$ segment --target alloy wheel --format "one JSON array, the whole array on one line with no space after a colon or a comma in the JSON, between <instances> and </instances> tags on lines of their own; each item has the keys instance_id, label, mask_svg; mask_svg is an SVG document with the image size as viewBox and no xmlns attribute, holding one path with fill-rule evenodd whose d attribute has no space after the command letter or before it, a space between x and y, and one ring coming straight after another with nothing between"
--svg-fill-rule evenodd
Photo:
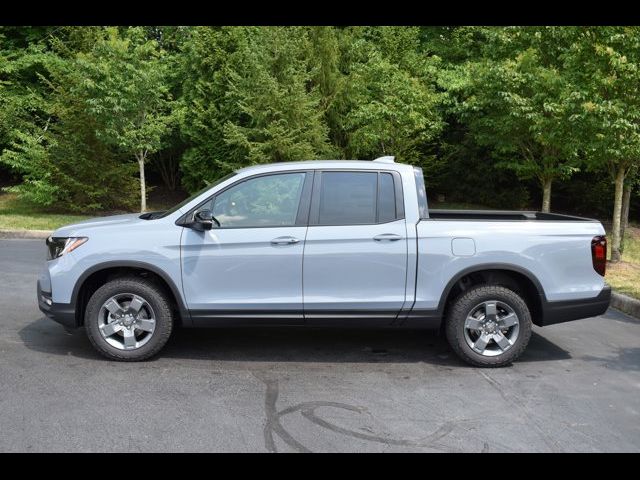
<instances>
[{"instance_id":1,"label":"alloy wheel","mask_svg":"<svg viewBox=\"0 0 640 480\"><path fill-rule=\"evenodd\" d=\"M100 333L107 343L120 350L133 350L141 347L147 343L152 337L156 327L155 314L150 304L141 296L130 293L124 293L113 296L103 303L98 315L98 325Z\"/></svg>"},{"instance_id":2,"label":"alloy wheel","mask_svg":"<svg viewBox=\"0 0 640 480\"><path fill-rule=\"evenodd\" d=\"M464 325L464 336L467 343L476 353L485 356L496 356L504 353L514 345L519 335L519 319L513 308L504 302L493 300L489 300L481 303L472 308L466 318Z\"/></svg>"}]
</instances>

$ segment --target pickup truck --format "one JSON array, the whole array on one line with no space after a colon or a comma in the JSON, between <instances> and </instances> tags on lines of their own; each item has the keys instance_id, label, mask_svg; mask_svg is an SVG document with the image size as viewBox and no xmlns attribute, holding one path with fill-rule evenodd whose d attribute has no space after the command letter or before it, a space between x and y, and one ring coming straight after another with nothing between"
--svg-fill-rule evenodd
<instances>
[{"instance_id":1,"label":"pickup truck","mask_svg":"<svg viewBox=\"0 0 640 480\"><path fill-rule=\"evenodd\" d=\"M476 366L496 367L510 364L526 349L533 325L542 326L603 314L610 303L610 287L605 283L606 243L604 227L596 220L549 213L513 211L473 211L429 210L422 169L394 162L393 156L371 161L307 161L250 166L225 177L167 211L102 217L59 228L47 240L47 262L36 284L39 307L47 315L68 328L84 328L94 348L110 359L129 361L144 360L160 352L175 327L252 326L322 326L439 329L462 360Z\"/></svg>"}]
</instances>

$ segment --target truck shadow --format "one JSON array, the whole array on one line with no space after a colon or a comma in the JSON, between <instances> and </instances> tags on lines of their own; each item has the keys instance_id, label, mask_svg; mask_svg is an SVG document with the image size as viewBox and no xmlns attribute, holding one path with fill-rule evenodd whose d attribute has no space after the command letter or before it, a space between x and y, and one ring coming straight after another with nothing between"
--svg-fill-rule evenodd
<instances>
[{"instance_id":1,"label":"truck shadow","mask_svg":"<svg viewBox=\"0 0 640 480\"><path fill-rule=\"evenodd\" d=\"M417 330L372 330L368 329L271 327L267 328L176 329L168 343L155 360L171 358L242 362L364 363L424 363L455 367L465 366L450 349L445 339L435 331ZM45 353L99 360L103 358L92 348L82 328L70 334L47 318L42 317L23 328L18 333L26 348ZM528 362L560 360L572 358L568 352L534 331L529 346L517 363Z\"/></svg>"}]
</instances>

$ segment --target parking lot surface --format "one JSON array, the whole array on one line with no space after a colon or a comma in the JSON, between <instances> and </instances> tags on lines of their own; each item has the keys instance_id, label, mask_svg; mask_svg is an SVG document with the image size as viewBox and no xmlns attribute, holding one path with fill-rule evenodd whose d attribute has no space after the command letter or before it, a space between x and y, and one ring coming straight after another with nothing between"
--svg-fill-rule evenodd
<instances>
[{"instance_id":1,"label":"parking lot surface","mask_svg":"<svg viewBox=\"0 0 640 480\"><path fill-rule=\"evenodd\" d=\"M442 338L431 332L302 329L239 329L177 330L157 359L143 363L121 363L105 360L94 351L82 330L71 334L39 312L35 294L36 278L45 256L44 240L0 240L0 451L81 451L104 452L174 451L267 452L361 452L422 451L467 452L524 451L549 452L640 451L640 321L613 310L600 317L543 328L535 327L529 348L515 365L500 369L473 369L457 359Z\"/></svg>"}]
</instances>

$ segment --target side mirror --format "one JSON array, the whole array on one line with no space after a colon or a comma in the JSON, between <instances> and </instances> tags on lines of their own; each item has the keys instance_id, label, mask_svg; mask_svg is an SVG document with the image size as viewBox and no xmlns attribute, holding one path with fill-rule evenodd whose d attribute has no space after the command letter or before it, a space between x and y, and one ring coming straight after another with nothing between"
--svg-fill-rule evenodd
<instances>
[{"instance_id":1,"label":"side mirror","mask_svg":"<svg viewBox=\"0 0 640 480\"><path fill-rule=\"evenodd\" d=\"M192 226L198 230L202 231L207 230L212 230L214 222L220 228L220 222L215 218L210 210L200 210L194 214L194 220Z\"/></svg>"}]
</instances>

